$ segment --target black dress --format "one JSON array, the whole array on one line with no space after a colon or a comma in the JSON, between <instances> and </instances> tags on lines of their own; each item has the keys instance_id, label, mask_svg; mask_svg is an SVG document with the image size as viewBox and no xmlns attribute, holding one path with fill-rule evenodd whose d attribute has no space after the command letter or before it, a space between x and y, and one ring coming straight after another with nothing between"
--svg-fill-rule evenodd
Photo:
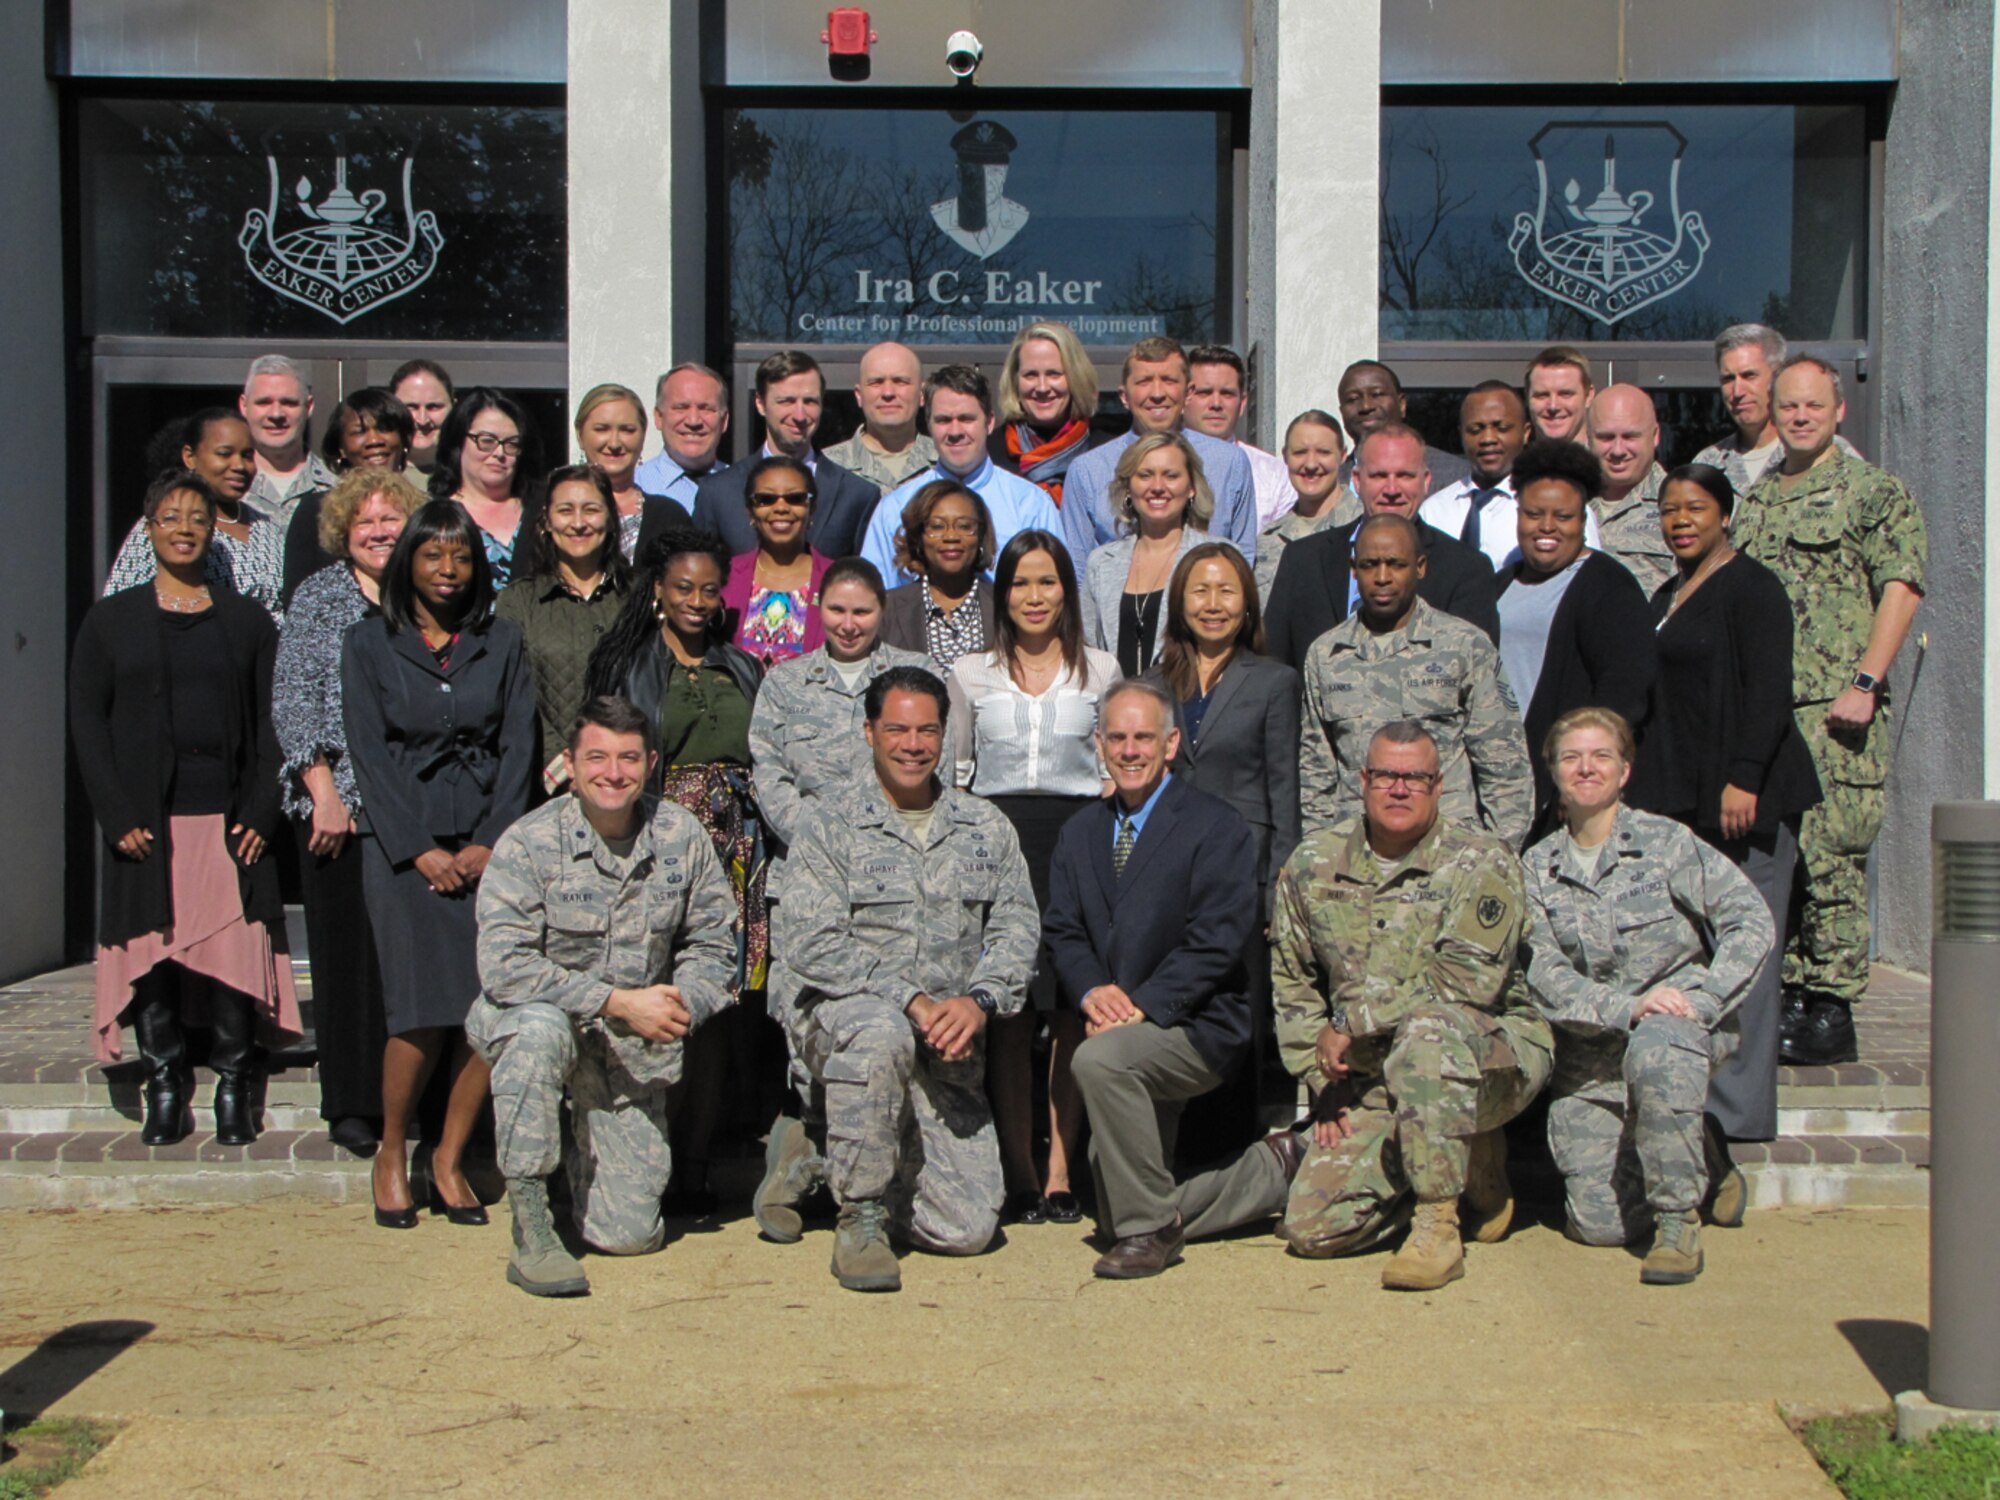
<instances>
[{"instance_id":1,"label":"black dress","mask_svg":"<svg viewBox=\"0 0 2000 1500\"><path fill-rule=\"evenodd\" d=\"M431 848L453 852L470 844L488 847L527 809L536 756L536 699L520 631L509 621L491 619L464 630L442 659L432 653L416 630L393 631L380 615L364 618L347 631L342 660L342 704L348 745L361 793L364 892L381 964L388 1031L394 1035L425 1028L461 1026L479 987L476 959L475 889L447 896L434 893L413 861Z\"/></svg>"}]
</instances>

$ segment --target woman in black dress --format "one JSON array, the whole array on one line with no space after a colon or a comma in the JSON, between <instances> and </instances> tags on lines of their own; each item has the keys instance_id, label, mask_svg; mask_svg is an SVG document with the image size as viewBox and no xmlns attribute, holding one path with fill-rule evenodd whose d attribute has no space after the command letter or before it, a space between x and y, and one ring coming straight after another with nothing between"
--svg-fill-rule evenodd
<instances>
[{"instance_id":1,"label":"woman in black dress","mask_svg":"<svg viewBox=\"0 0 2000 1500\"><path fill-rule=\"evenodd\" d=\"M102 1061L121 1055L120 1021L132 1023L146 1070L144 1144L169 1145L187 1135L192 1080L182 1021L206 1019L214 1035L208 1059L216 1075L216 1141L235 1146L255 1140L256 1019L260 1009L281 1033L295 1040L301 1030L289 959L283 950L283 902L266 842L279 823L278 748L270 714L277 632L267 612L225 586L211 587L206 571L219 501L205 480L175 468L156 477L144 499L144 518L156 564L152 577L95 604L84 617L72 658L68 705L78 763L104 843L96 973L95 1042Z\"/></svg>"},{"instance_id":2,"label":"woman in black dress","mask_svg":"<svg viewBox=\"0 0 2000 1500\"><path fill-rule=\"evenodd\" d=\"M1774 951L1740 1007L1742 1046L1712 1077L1708 1108L1712 1152L1718 1133L1732 1139L1770 1140L1776 1133L1781 967L1799 816L1821 800L1821 785L1792 713L1793 610L1777 575L1732 547L1728 530L1736 496L1723 470L1694 463L1669 473L1659 500L1662 529L1679 571L1653 596L1658 662L1649 734L1640 747L1630 795L1633 804L1684 823L1738 864L1765 898L1778 930Z\"/></svg>"},{"instance_id":3,"label":"woman in black dress","mask_svg":"<svg viewBox=\"0 0 2000 1500\"><path fill-rule=\"evenodd\" d=\"M380 614L362 619L347 634L342 657L342 714L361 798L364 895L381 962L389 1036L383 1066L383 1134L373 1178L377 1222L387 1227L413 1228L417 1216L407 1176L407 1118L432 1070L449 1050L452 1081L443 1129L431 1158L431 1204L456 1223L485 1223L486 1215L460 1169L464 1147L486 1098L488 1069L463 1040L463 1020L478 991L474 894L496 839L527 807L535 763L535 695L521 635L514 623L491 618L492 584L478 529L461 505L433 499L405 527L384 575Z\"/></svg>"}]
</instances>

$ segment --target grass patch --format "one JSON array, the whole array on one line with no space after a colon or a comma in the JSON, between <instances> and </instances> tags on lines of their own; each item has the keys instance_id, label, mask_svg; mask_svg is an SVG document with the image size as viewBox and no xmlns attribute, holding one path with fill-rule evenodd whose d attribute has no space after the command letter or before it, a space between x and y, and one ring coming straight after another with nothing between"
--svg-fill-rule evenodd
<instances>
[{"instance_id":1,"label":"grass patch","mask_svg":"<svg viewBox=\"0 0 2000 1500\"><path fill-rule=\"evenodd\" d=\"M1912 1444L1895 1441L1893 1413L1878 1411L1816 1418L1802 1424L1798 1432L1811 1453L1848 1500L2000 1500L2000 1433L1948 1428Z\"/></svg>"},{"instance_id":2,"label":"grass patch","mask_svg":"<svg viewBox=\"0 0 2000 1500\"><path fill-rule=\"evenodd\" d=\"M80 1473L87 1461L102 1449L116 1431L115 1424L82 1419L52 1418L29 1423L4 1433L8 1452L0 1465L0 1500L35 1500Z\"/></svg>"}]
</instances>

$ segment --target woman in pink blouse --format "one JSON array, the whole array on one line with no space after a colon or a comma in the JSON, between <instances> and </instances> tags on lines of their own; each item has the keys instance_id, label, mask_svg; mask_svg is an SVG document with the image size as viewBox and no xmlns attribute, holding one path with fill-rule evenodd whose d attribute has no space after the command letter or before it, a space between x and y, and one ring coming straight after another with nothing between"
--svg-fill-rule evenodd
<instances>
[{"instance_id":1,"label":"woman in pink blouse","mask_svg":"<svg viewBox=\"0 0 2000 1500\"><path fill-rule=\"evenodd\" d=\"M832 560L807 545L808 524L817 497L812 472L797 460L768 455L751 464L745 483L745 501L758 544L755 550L733 558L721 599L730 616L733 643L758 659L765 669L819 647L824 640L818 605L821 582Z\"/></svg>"}]
</instances>

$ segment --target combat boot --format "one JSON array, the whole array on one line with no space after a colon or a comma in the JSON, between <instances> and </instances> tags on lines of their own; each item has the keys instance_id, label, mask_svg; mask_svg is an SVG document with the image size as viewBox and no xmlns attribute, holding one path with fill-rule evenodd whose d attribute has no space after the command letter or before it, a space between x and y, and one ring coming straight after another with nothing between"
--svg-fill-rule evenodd
<instances>
[{"instance_id":1,"label":"combat boot","mask_svg":"<svg viewBox=\"0 0 2000 1500\"><path fill-rule=\"evenodd\" d=\"M1747 1205L1747 1182L1731 1156L1727 1139L1716 1117L1709 1115L1704 1118L1704 1154L1709 1184L1707 1211L1709 1222L1718 1227L1736 1228L1742 1225Z\"/></svg>"},{"instance_id":2,"label":"combat boot","mask_svg":"<svg viewBox=\"0 0 2000 1500\"><path fill-rule=\"evenodd\" d=\"M769 1132L766 1154L766 1172L753 1197L753 1216L761 1232L772 1241L782 1244L797 1243L802 1237L803 1228L799 1205L821 1179L825 1164L801 1121L780 1115Z\"/></svg>"},{"instance_id":3,"label":"combat boot","mask_svg":"<svg viewBox=\"0 0 2000 1500\"><path fill-rule=\"evenodd\" d=\"M564 1247L556 1231L545 1180L538 1178L508 1178L507 1193L511 1209L513 1246L506 1274L508 1281L531 1295L545 1297L580 1295L589 1292L589 1282L579 1262Z\"/></svg>"},{"instance_id":4,"label":"combat boot","mask_svg":"<svg viewBox=\"0 0 2000 1500\"><path fill-rule=\"evenodd\" d=\"M1780 1063L1790 1066L1827 1066L1855 1062L1858 1055L1850 1003L1846 1000L1816 991L1809 992L1810 1006L1803 1028L1790 1037L1781 1036Z\"/></svg>"},{"instance_id":5,"label":"combat boot","mask_svg":"<svg viewBox=\"0 0 2000 1500\"><path fill-rule=\"evenodd\" d=\"M1476 1134L1470 1141L1470 1158L1466 1182L1462 1197L1465 1220L1465 1237L1480 1243L1498 1243L1511 1225L1514 1203L1507 1171L1507 1145L1504 1131L1498 1128Z\"/></svg>"},{"instance_id":6,"label":"combat boot","mask_svg":"<svg viewBox=\"0 0 2000 1500\"><path fill-rule=\"evenodd\" d=\"M1465 1266L1456 1199L1439 1202L1418 1202L1410 1232L1403 1245L1382 1269L1382 1285L1387 1290L1432 1291L1463 1277Z\"/></svg>"},{"instance_id":7,"label":"combat boot","mask_svg":"<svg viewBox=\"0 0 2000 1500\"><path fill-rule=\"evenodd\" d=\"M1681 1285L1693 1282L1703 1269L1703 1253L1700 1245L1698 1216L1693 1210L1660 1214L1653 1246L1642 1263L1640 1279L1644 1285Z\"/></svg>"},{"instance_id":8,"label":"combat boot","mask_svg":"<svg viewBox=\"0 0 2000 1500\"><path fill-rule=\"evenodd\" d=\"M879 1200L846 1201L840 1206L831 1270L844 1289L867 1292L900 1291L900 1269L888 1238L886 1206Z\"/></svg>"}]
</instances>

